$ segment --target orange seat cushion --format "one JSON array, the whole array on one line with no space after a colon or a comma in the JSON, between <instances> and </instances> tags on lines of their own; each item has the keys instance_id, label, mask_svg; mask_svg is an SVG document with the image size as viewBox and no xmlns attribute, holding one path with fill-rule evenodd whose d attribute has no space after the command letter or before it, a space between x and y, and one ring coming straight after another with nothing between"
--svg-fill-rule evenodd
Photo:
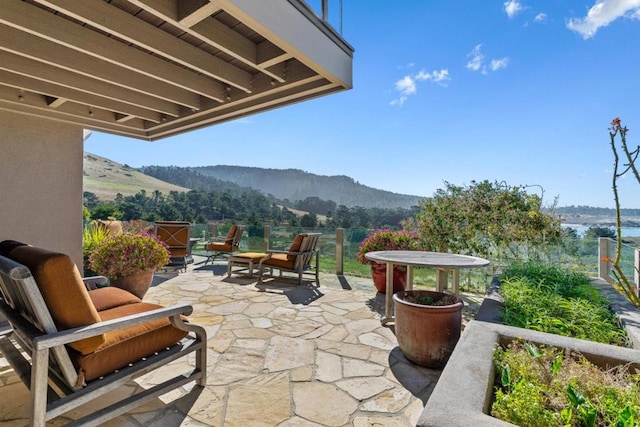
<instances>
[{"instance_id":1,"label":"orange seat cushion","mask_svg":"<svg viewBox=\"0 0 640 427\"><path fill-rule=\"evenodd\" d=\"M100 317L90 298L80 274L76 266L68 255L47 250L27 245L22 245L11 250L7 256L17 262L27 267L33 276L58 330L64 330L77 327L90 325L101 321ZM100 335L69 344L73 348L83 354L90 353L105 342L105 335Z\"/></svg>"},{"instance_id":2,"label":"orange seat cushion","mask_svg":"<svg viewBox=\"0 0 640 427\"><path fill-rule=\"evenodd\" d=\"M154 321L106 333L106 341L92 352L94 353L83 355L71 352L70 356L80 375L84 375L85 380L89 381L112 372L129 364L175 344L187 335L187 331L183 331L171 325L168 319L159 319ZM142 302L127 304L101 311L100 316L103 321L111 320L160 308L163 306Z\"/></svg>"},{"instance_id":3,"label":"orange seat cushion","mask_svg":"<svg viewBox=\"0 0 640 427\"><path fill-rule=\"evenodd\" d=\"M293 270L294 268L295 260L290 260L287 254L272 254L272 256L268 259L263 262L263 265L283 268Z\"/></svg>"},{"instance_id":4,"label":"orange seat cushion","mask_svg":"<svg viewBox=\"0 0 640 427\"><path fill-rule=\"evenodd\" d=\"M254 261L255 262L267 256L267 254L265 253L251 252L247 252L245 253L236 254L232 257L237 258L243 258Z\"/></svg>"},{"instance_id":5,"label":"orange seat cushion","mask_svg":"<svg viewBox=\"0 0 640 427\"><path fill-rule=\"evenodd\" d=\"M206 249L207 251L228 252L232 252L232 248L231 244L224 243L220 242L213 242L206 245Z\"/></svg>"}]
</instances>

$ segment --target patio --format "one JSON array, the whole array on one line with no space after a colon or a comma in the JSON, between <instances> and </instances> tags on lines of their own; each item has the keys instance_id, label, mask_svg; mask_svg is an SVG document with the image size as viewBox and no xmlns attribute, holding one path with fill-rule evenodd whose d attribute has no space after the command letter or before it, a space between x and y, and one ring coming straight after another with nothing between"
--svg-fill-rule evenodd
<instances>
[{"instance_id":1,"label":"patio","mask_svg":"<svg viewBox=\"0 0 640 427\"><path fill-rule=\"evenodd\" d=\"M145 300L162 304L189 303L195 308L190 320L207 328L209 353L207 386L203 389L192 386L166 395L109 422L110 426L160 425L165 426L369 426L373 425L400 426L414 425L440 375L440 371L422 368L408 362L399 351L392 328L382 326L380 321L384 308L384 296L375 294L371 279L321 274L320 288L307 284L298 287L291 281L266 281L258 286L254 280L235 275L226 279L226 263L220 262L205 267L198 256L186 273L159 273ZM28 394L26 388L4 360L0 358L0 384L4 396L0 403L0 423L9 426L28 425ZM463 323L472 319L482 299L479 295L462 294L465 304ZM157 372L136 380L141 385L161 382ZM60 416L53 425L64 425L66 420ZM84 410L91 411L90 402Z\"/></svg>"}]
</instances>

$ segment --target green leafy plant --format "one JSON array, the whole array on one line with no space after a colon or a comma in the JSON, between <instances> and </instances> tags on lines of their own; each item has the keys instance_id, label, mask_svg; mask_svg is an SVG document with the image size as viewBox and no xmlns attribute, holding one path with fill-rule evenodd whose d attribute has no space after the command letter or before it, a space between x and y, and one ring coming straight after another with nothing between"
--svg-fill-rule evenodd
<instances>
[{"instance_id":1,"label":"green leafy plant","mask_svg":"<svg viewBox=\"0 0 640 427\"><path fill-rule=\"evenodd\" d=\"M101 227L96 221L92 221L86 225L83 229L83 233L82 246L83 256L85 265L87 265L90 254L95 247L100 243L109 235L109 231L105 227Z\"/></svg>"},{"instance_id":2,"label":"green leafy plant","mask_svg":"<svg viewBox=\"0 0 640 427\"><path fill-rule=\"evenodd\" d=\"M499 346L494 355L497 371L495 397L491 410L491 415L504 421L525 426L610 426L633 427L640 413L640 378L635 374L631 374L627 365L603 369L593 364L580 355L563 349L544 346L538 347L532 343L517 340L510 343L506 348Z\"/></svg>"},{"instance_id":3,"label":"green leafy plant","mask_svg":"<svg viewBox=\"0 0 640 427\"><path fill-rule=\"evenodd\" d=\"M357 256L358 263L367 264L373 263L365 257L366 253L375 251L398 250L420 250L418 237L416 233L405 231L399 231L388 229L380 229L370 232L360 245Z\"/></svg>"},{"instance_id":4,"label":"green leafy plant","mask_svg":"<svg viewBox=\"0 0 640 427\"><path fill-rule=\"evenodd\" d=\"M111 279L127 276L158 268L165 265L169 262L169 252L166 244L160 240L154 235L146 233L134 233L124 232L113 235L109 235L92 250L89 257L89 265L92 270Z\"/></svg>"},{"instance_id":5,"label":"green leafy plant","mask_svg":"<svg viewBox=\"0 0 640 427\"><path fill-rule=\"evenodd\" d=\"M513 263L506 267L501 275L501 293L504 299L505 309L503 321L507 325L616 345L626 345L627 339L624 330L620 328L616 318L609 309L609 303L590 283L589 279L586 275L539 263L528 262L526 263Z\"/></svg>"}]
</instances>

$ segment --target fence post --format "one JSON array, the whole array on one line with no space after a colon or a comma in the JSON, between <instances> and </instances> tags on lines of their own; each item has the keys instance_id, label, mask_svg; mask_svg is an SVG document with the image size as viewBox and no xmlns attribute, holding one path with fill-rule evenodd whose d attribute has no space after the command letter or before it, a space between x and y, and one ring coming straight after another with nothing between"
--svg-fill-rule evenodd
<instances>
[{"instance_id":1,"label":"fence post","mask_svg":"<svg viewBox=\"0 0 640 427\"><path fill-rule=\"evenodd\" d=\"M602 237L598 237L598 277L605 280L610 283L612 282L610 277L610 273L611 263L607 260L610 258L609 253L609 248L610 238Z\"/></svg>"},{"instance_id":2,"label":"fence post","mask_svg":"<svg viewBox=\"0 0 640 427\"><path fill-rule=\"evenodd\" d=\"M264 249L265 251L269 250L270 238L270 227L269 225L265 225L264 228Z\"/></svg>"},{"instance_id":3,"label":"fence post","mask_svg":"<svg viewBox=\"0 0 640 427\"><path fill-rule=\"evenodd\" d=\"M635 250L634 248L634 281L636 296L640 296L640 249L636 248Z\"/></svg>"},{"instance_id":4,"label":"fence post","mask_svg":"<svg viewBox=\"0 0 640 427\"><path fill-rule=\"evenodd\" d=\"M343 233L344 229L342 228L336 228L336 244L335 248L336 254L336 275L344 275L344 269L343 265L344 257L343 245L344 245L343 237Z\"/></svg>"}]
</instances>

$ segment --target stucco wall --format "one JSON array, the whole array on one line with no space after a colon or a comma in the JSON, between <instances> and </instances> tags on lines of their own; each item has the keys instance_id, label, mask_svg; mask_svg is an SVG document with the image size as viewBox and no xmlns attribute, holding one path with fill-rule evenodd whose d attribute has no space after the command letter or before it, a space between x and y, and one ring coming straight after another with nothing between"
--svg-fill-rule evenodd
<instances>
[{"instance_id":1,"label":"stucco wall","mask_svg":"<svg viewBox=\"0 0 640 427\"><path fill-rule=\"evenodd\" d=\"M82 232L83 135L81 127L12 113L0 110L0 240L11 239L69 254L80 268L82 264L81 238Z\"/></svg>"}]
</instances>

